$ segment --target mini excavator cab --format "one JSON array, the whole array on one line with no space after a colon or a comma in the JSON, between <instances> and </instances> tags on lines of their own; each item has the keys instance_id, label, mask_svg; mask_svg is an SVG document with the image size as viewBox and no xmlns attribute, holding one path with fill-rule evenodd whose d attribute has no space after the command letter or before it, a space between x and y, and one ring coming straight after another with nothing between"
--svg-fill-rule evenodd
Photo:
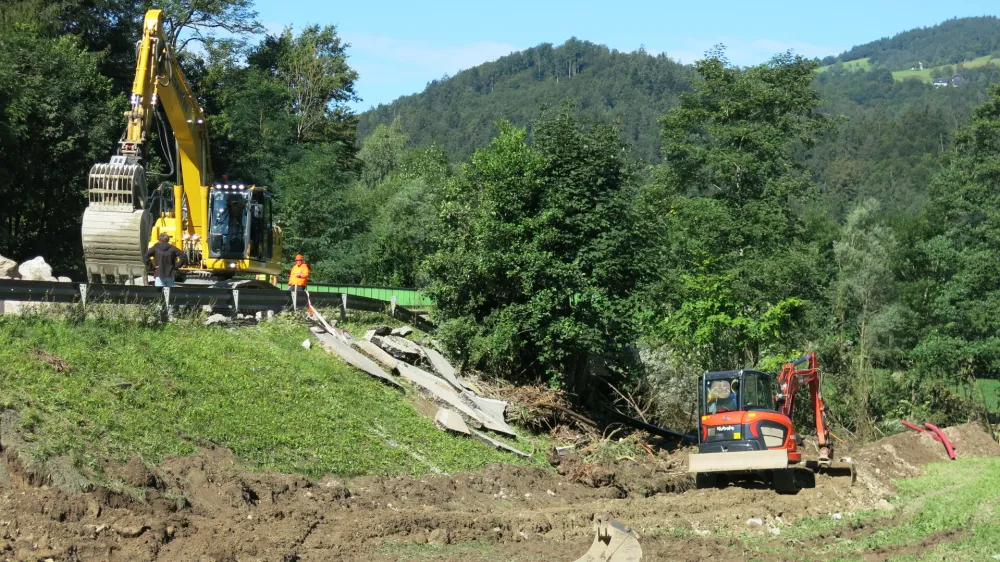
<instances>
[{"instance_id":1,"label":"mini excavator cab","mask_svg":"<svg viewBox=\"0 0 1000 562\"><path fill-rule=\"evenodd\" d=\"M760 371L748 369L730 371L708 372L702 375L699 390L700 417L698 430L699 452L689 456L689 472L694 473L699 487L711 487L731 479L764 474L769 476L779 493L796 493L801 487L814 485L814 472L820 471L854 476L850 463L834 463L826 409L820 390L820 374L815 353L809 354L784 365L777 376ZM813 411L819 452L818 459L807 461L802 455L802 440L795 430L791 419L797 394L799 389L807 389Z\"/></svg>"}]
</instances>

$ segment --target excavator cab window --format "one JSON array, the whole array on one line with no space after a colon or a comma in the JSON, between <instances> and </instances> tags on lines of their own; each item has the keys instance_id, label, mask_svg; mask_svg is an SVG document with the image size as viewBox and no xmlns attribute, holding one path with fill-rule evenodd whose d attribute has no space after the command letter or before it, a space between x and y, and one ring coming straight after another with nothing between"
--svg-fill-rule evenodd
<instances>
[{"instance_id":1,"label":"excavator cab window","mask_svg":"<svg viewBox=\"0 0 1000 562\"><path fill-rule=\"evenodd\" d=\"M249 192L243 191L236 191L214 190L211 197L209 253L211 258L232 259L242 259L246 257L248 237Z\"/></svg>"},{"instance_id":2,"label":"excavator cab window","mask_svg":"<svg viewBox=\"0 0 1000 562\"><path fill-rule=\"evenodd\" d=\"M775 410L775 401L774 378L768 374L757 372L748 372L743 375L742 394L742 410L746 411L761 410Z\"/></svg>"},{"instance_id":3,"label":"excavator cab window","mask_svg":"<svg viewBox=\"0 0 1000 562\"><path fill-rule=\"evenodd\" d=\"M273 236L271 225L271 196L262 190L253 190L250 197L249 212L249 237L250 241L249 258L266 262L272 252Z\"/></svg>"}]
</instances>

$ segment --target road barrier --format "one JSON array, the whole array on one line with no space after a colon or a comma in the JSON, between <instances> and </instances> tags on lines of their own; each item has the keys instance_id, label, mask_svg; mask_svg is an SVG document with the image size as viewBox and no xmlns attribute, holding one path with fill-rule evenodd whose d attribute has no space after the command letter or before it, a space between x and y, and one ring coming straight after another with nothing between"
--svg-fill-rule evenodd
<instances>
[{"instance_id":1,"label":"road barrier","mask_svg":"<svg viewBox=\"0 0 1000 562\"><path fill-rule=\"evenodd\" d=\"M347 294L389 302L394 296L398 305L416 309L426 309L434 306L434 301L419 290L399 287L323 284L309 283L308 289L312 295L324 293ZM280 284L281 288L287 290L287 284Z\"/></svg>"},{"instance_id":2,"label":"road barrier","mask_svg":"<svg viewBox=\"0 0 1000 562\"><path fill-rule=\"evenodd\" d=\"M234 315L239 312L278 311L293 308L293 298L290 292L277 290L178 286L167 288L133 285L94 284L15 280L0 280L0 301L41 302L64 304L80 303L85 306L99 303L144 305L161 303L176 307L209 307L214 311ZM382 300L345 293L317 292L309 291L314 306L325 308L339 308L342 318L348 310L386 313L428 332L434 328L420 313L399 305L394 299ZM294 305L305 309L305 297Z\"/></svg>"}]
</instances>

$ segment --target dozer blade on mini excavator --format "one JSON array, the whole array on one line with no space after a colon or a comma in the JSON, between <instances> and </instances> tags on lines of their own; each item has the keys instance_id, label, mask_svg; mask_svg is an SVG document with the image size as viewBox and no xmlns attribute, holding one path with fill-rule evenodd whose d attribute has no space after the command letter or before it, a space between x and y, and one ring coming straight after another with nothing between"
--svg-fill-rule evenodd
<instances>
[{"instance_id":1,"label":"dozer blade on mini excavator","mask_svg":"<svg viewBox=\"0 0 1000 562\"><path fill-rule=\"evenodd\" d=\"M116 156L110 163L96 164L91 169L88 180L88 206L85 211L82 226L82 235L87 276L90 281L132 284L137 279L145 285L146 271L143 256L148 247L152 218L145 208L147 194L145 172L141 165L126 163L124 157Z\"/></svg>"},{"instance_id":2,"label":"dozer blade on mini excavator","mask_svg":"<svg viewBox=\"0 0 1000 562\"><path fill-rule=\"evenodd\" d=\"M589 550L574 562L639 562L642 558L642 550L635 531L604 514L599 514L594 517L595 538Z\"/></svg>"}]
</instances>

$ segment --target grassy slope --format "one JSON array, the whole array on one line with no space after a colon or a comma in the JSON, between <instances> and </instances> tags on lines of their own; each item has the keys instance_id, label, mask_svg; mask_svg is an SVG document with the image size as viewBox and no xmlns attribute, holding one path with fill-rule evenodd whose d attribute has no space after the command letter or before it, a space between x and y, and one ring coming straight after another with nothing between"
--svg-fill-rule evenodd
<instances>
[{"instance_id":1,"label":"grassy slope","mask_svg":"<svg viewBox=\"0 0 1000 562\"><path fill-rule=\"evenodd\" d=\"M126 460L134 454L153 464L166 454L191 454L200 444L214 443L231 448L239 457L258 468L299 472L315 476L330 473L342 475L419 473L475 469L489 462L515 462L512 456L497 452L476 441L446 435L413 409L406 397L351 368L316 347L307 351L299 345L309 336L305 325L280 319L249 329L202 328L197 322L177 322L161 328L136 318L97 318L75 323L53 318L0 316L0 406L19 410L22 428L34 448L31 455L42 461L65 454L76 466L100 470L100 458ZM70 372L59 372L35 354L38 349L68 362Z\"/></svg>"},{"instance_id":2,"label":"grassy slope","mask_svg":"<svg viewBox=\"0 0 1000 562\"><path fill-rule=\"evenodd\" d=\"M922 70L913 70L893 71L892 73L894 80L899 81L915 78L929 84L933 82L932 75L935 71L941 71L946 65L936 67L926 68ZM960 64L966 68L974 68L984 66L987 64L994 64L1000 66L1000 59L995 59L989 55L965 61ZM871 70L871 65L868 58L864 58L842 63L844 68L849 70L866 71ZM833 66L819 67L818 72L824 72ZM949 65L958 72L958 64Z\"/></svg>"}]
</instances>

